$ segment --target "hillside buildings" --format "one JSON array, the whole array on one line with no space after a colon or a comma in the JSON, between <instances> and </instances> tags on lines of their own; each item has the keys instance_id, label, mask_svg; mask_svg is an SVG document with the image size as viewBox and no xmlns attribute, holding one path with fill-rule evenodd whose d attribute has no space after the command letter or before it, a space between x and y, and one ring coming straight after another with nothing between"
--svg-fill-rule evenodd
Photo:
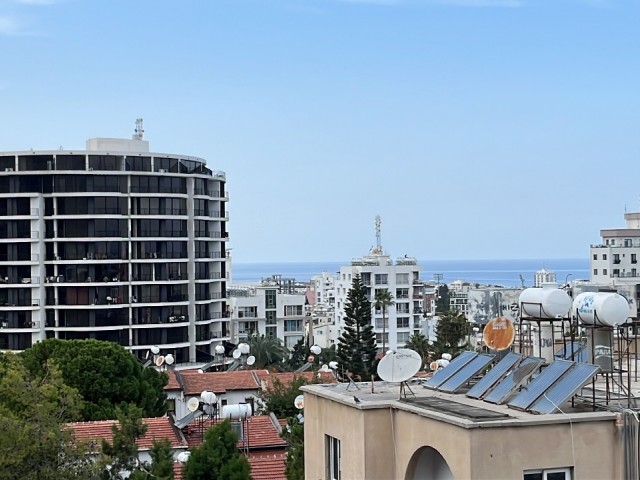
<instances>
[{"instance_id":1,"label":"hillside buildings","mask_svg":"<svg viewBox=\"0 0 640 480\"><path fill-rule=\"evenodd\" d=\"M217 340L228 335L225 299L225 245L227 241L226 178L224 173L211 170L203 159L189 156L149 152L149 142L142 140L141 125L132 140L101 138L88 139L85 151L68 150L0 152L0 350L23 350L46 338L77 339L91 338L116 342L140 354L146 353L152 345L157 345L166 353L173 353L177 363L208 359Z\"/></svg>"}]
</instances>

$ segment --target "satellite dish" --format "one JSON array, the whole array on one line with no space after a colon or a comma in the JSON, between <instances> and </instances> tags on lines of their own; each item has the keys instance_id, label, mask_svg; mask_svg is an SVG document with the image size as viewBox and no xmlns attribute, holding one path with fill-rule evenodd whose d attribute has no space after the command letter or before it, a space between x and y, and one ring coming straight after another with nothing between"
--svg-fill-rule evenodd
<instances>
[{"instance_id":1,"label":"satellite dish","mask_svg":"<svg viewBox=\"0 0 640 480\"><path fill-rule=\"evenodd\" d=\"M215 349L214 349L217 354L224 354L225 350L223 345L219 345L215 346Z\"/></svg>"},{"instance_id":2,"label":"satellite dish","mask_svg":"<svg viewBox=\"0 0 640 480\"><path fill-rule=\"evenodd\" d=\"M484 328L483 333L483 341L488 348L493 350L500 351L508 349L514 341L515 337L515 329L511 320L504 317L498 317L489 321Z\"/></svg>"},{"instance_id":3,"label":"satellite dish","mask_svg":"<svg viewBox=\"0 0 640 480\"><path fill-rule=\"evenodd\" d=\"M175 359L173 355L171 354L167 354L165 357L165 361L167 365L171 365L175 363Z\"/></svg>"},{"instance_id":4,"label":"satellite dish","mask_svg":"<svg viewBox=\"0 0 640 480\"><path fill-rule=\"evenodd\" d=\"M439 368L438 362L434 361L429 364L429 366L430 370L435 371Z\"/></svg>"},{"instance_id":5,"label":"satellite dish","mask_svg":"<svg viewBox=\"0 0 640 480\"><path fill-rule=\"evenodd\" d=\"M160 348L159 347L154 345L155 346L151 346L150 349L151 353L155 355L159 353L160 352Z\"/></svg>"},{"instance_id":6,"label":"satellite dish","mask_svg":"<svg viewBox=\"0 0 640 480\"><path fill-rule=\"evenodd\" d=\"M165 357L161 355L157 357L155 361L156 366L160 367L165 361Z\"/></svg>"},{"instance_id":7,"label":"satellite dish","mask_svg":"<svg viewBox=\"0 0 640 480\"><path fill-rule=\"evenodd\" d=\"M334 361L330 361L332 362L329 362L329 367L334 370L337 369L338 365L338 362Z\"/></svg>"},{"instance_id":8,"label":"satellite dish","mask_svg":"<svg viewBox=\"0 0 640 480\"><path fill-rule=\"evenodd\" d=\"M390 382L403 382L414 376L419 370L422 365L422 359L418 353L410 349L399 349L394 352L383 357L378 364L377 371L378 375L382 380Z\"/></svg>"},{"instance_id":9,"label":"satellite dish","mask_svg":"<svg viewBox=\"0 0 640 480\"><path fill-rule=\"evenodd\" d=\"M177 456L177 458L178 462L182 463L186 463L189 459L191 452L187 451L181 451Z\"/></svg>"},{"instance_id":10,"label":"satellite dish","mask_svg":"<svg viewBox=\"0 0 640 480\"><path fill-rule=\"evenodd\" d=\"M255 356L252 355L248 357L246 363L250 366L254 364L256 360Z\"/></svg>"},{"instance_id":11,"label":"satellite dish","mask_svg":"<svg viewBox=\"0 0 640 480\"><path fill-rule=\"evenodd\" d=\"M312 353L316 355L319 355L321 352L321 347L317 346L319 345L314 345L310 347L311 354Z\"/></svg>"},{"instance_id":12,"label":"satellite dish","mask_svg":"<svg viewBox=\"0 0 640 480\"><path fill-rule=\"evenodd\" d=\"M448 353L443 353L441 356L441 358L447 361L450 361L452 359L452 355Z\"/></svg>"},{"instance_id":13,"label":"satellite dish","mask_svg":"<svg viewBox=\"0 0 640 480\"><path fill-rule=\"evenodd\" d=\"M294 404L295 408L299 409L303 409L304 407L304 395L300 394L294 400Z\"/></svg>"},{"instance_id":14,"label":"satellite dish","mask_svg":"<svg viewBox=\"0 0 640 480\"><path fill-rule=\"evenodd\" d=\"M201 394L201 398L204 404L212 405L216 403L217 398L214 392L204 390Z\"/></svg>"},{"instance_id":15,"label":"satellite dish","mask_svg":"<svg viewBox=\"0 0 640 480\"><path fill-rule=\"evenodd\" d=\"M248 354L250 351L250 346L246 343L240 343L237 348L240 352L242 354Z\"/></svg>"},{"instance_id":16,"label":"satellite dish","mask_svg":"<svg viewBox=\"0 0 640 480\"><path fill-rule=\"evenodd\" d=\"M320 372L329 372L330 370L327 364L323 364L321 368L320 367Z\"/></svg>"},{"instance_id":17,"label":"satellite dish","mask_svg":"<svg viewBox=\"0 0 640 480\"><path fill-rule=\"evenodd\" d=\"M395 351L390 349L388 350L387 351L385 355L388 355L394 352Z\"/></svg>"},{"instance_id":18,"label":"satellite dish","mask_svg":"<svg viewBox=\"0 0 640 480\"><path fill-rule=\"evenodd\" d=\"M188 400L187 405L187 409L191 412L198 410L200 401L196 397L192 397Z\"/></svg>"},{"instance_id":19,"label":"satellite dish","mask_svg":"<svg viewBox=\"0 0 640 480\"><path fill-rule=\"evenodd\" d=\"M200 368L200 369L197 370L197 371L199 374L203 374L204 372L204 370Z\"/></svg>"},{"instance_id":20,"label":"satellite dish","mask_svg":"<svg viewBox=\"0 0 640 480\"><path fill-rule=\"evenodd\" d=\"M236 359L240 358L241 354L241 351L239 349L235 349L232 355L234 359Z\"/></svg>"},{"instance_id":21,"label":"satellite dish","mask_svg":"<svg viewBox=\"0 0 640 480\"><path fill-rule=\"evenodd\" d=\"M307 362L310 363L314 363L315 359L315 356L313 355L309 355L307 358Z\"/></svg>"}]
</instances>

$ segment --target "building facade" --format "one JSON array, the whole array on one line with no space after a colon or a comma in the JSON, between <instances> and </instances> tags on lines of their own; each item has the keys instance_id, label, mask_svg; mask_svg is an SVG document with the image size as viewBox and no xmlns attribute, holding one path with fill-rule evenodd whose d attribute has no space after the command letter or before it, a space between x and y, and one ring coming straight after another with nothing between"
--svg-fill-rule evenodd
<instances>
[{"instance_id":1,"label":"building facade","mask_svg":"<svg viewBox=\"0 0 640 480\"><path fill-rule=\"evenodd\" d=\"M369 299L374 305L376 292L383 289L387 289L393 297L395 303L386 310L386 324L383 328L383 310L372 308L372 320L378 348L381 349L383 344L392 349L403 347L413 333L423 331L423 284L419 281L420 269L415 258L411 257L401 257L394 262L389 255L383 253L377 249L373 249L369 255L351 260L351 265L341 267L335 285L335 300L336 326L340 335L344 324L344 308L348 292L351 287L353 278L356 274L360 276L367 290ZM385 338L383 343L383 333Z\"/></svg>"},{"instance_id":2,"label":"building facade","mask_svg":"<svg viewBox=\"0 0 640 480\"><path fill-rule=\"evenodd\" d=\"M68 150L7 152L0 154L0 350L23 350L44 338L78 339L90 338L115 342L143 355L155 344L165 353L173 353L178 363L207 360L214 344L228 335L225 294L227 225L225 173L210 170L203 159L180 155L150 153L148 144L139 135L131 139L88 139L85 151Z\"/></svg>"}]
</instances>

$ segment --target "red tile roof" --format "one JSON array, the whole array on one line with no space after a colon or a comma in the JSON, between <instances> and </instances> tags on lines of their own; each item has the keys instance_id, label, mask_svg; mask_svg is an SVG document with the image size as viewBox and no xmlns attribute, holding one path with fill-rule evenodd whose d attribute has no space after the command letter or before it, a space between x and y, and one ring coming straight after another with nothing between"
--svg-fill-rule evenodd
<instances>
[{"instance_id":1,"label":"red tile roof","mask_svg":"<svg viewBox=\"0 0 640 480\"><path fill-rule=\"evenodd\" d=\"M284 448L287 444L280 436L278 429L267 415L251 416L246 422L245 436L248 435L248 445L238 440L238 447L247 447L252 450L257 449ZM205 432L219 420L211 419L205 419L202 424L197 420L193 422L183 429L183 433L191 447L199 446L202 442L203 437Z\"/></svg>"},{"instance_id":2,"label":"red tile roof","mask_svg":"<svg viewBox=\"0 0 640 480\"><path fill-rule=\"evenodd\" d=\"M286 480L285 474L286 460L286 454L283 450L266 453L261 452L257 454L251 453L248 458L251 468L251 478L254 480Z\"/></svg>"},{"instance_id":3,"label":"red tile roof","mask_svg":"<svg viewBox=\"0 0 640 480\"><path fill-rule=\"evenodd\" d=\"M200 373L196 370L186 370L179 372L184 382L184 394L189 396L192 395L198 395L205 390L209 390L219 394L234 390L255 390L260 387L253 375L251 370L236 371L230 372L210 372Z\"/></svg>"},{"instance_id":4,"label":"red tile roof","mask_svg":"<svg viewBox=\"0 0 640 480\"><path fill-rule=\"evenodd\" d=\"M167 417L160 417L156 418L148 418L142 419L147 426L147 433L136 441L139 449L148 449L152 447L154 440L169 439L174 448L187 446L178 433L174 430L171 419ZM79 422L67 424L74 432L76 439L84 441L96 441L99 448L102 438L111 443L113 437L112 426L118 423L116 420L105 420L107 421Z\"/></svg>"},{"instance_id":5,"label":"red tile roof","mask_svg":"<svg viewBox=\"0 0 640 480\"><path fill-rule=\"evenodd\" d=\"M265 370L256 370L256 373L262 386L263 382L266 388L270 388L274 378L278 378L279 381L285 385L290 385L297 377L304 377L309 384L314 381L318 381L321 383L337 383L331 372L318 372L318 376L314 377L314 372L307 371L298 373L296 372L269 372Z\"/></svg>"},{"instance_id":6,"label":"red tile roof","mask_svg":"<svg viewBox=\"0 0 640 480\"><path fill-rule=\"evenodd\" d=\"M166 390L180 390L181 386L176 376L176 372L174 370L170 370L166 372L166 373L169 379L167 385L163 388Z\"/></svg>"}]
</instances>

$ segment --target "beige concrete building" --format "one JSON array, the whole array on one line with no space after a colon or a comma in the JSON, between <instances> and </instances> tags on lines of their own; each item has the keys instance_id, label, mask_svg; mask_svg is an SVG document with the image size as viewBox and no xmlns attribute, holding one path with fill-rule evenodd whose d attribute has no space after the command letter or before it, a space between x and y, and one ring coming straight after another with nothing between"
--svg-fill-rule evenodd
<instances>
[{"instance_id":1,"label":"beige concrete building","mask_svg":"<svg viewBox=\"0 0 640 480\"><path fill-rule=\"evenodd\" d=\"M623 414L609 411L595 411L585 405L562 405L562 413L538 415L469 398L462 394L448 394L424 388L418 384L410 386L416 396L400 399L399 385L381 382L358 384L359 389L344 384L304 386L305 440L305 477L310 480L328 479L332 480L447 479L472 480L591 480L632 478L625 474L624 452Z\"/></svg>"}]
</instances>

